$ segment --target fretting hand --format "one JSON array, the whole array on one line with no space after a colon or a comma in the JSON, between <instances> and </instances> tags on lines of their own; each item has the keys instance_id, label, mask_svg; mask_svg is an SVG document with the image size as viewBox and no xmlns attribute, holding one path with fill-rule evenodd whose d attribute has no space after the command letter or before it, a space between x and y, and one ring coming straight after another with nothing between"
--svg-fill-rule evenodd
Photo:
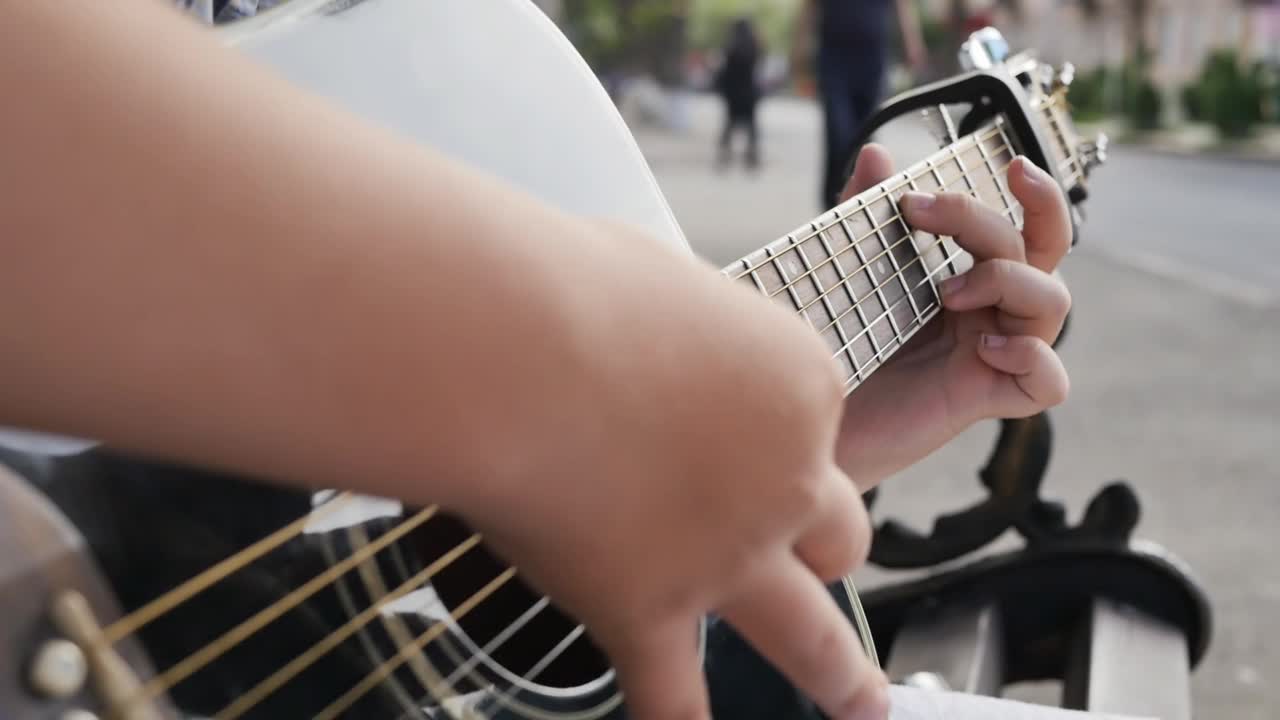
<instances>
[{"instance_id":1,"label":"fretting hand","mask_svg":"<svg viewBox=\"0 0 1280 720\"><path fill-rule=\"evenodd\" d=\"M907 223L920 231L953 236L957 244L973 256L975 265L967 272L940 285L944 310L939 321L929 324L850 396L837 448L841 464L863 492L945 444L969 426L986 418L1027 417L1066 400L1069 380L1061 360L1051 347L1061 330L1071 303L1070 294L1053 272L1069 248L1071 236L1068 206L1051 176L1020 157L1008 167L1008 186L1026 214L1022 232L996 211L959 193L907 194L900 202ZM882 146L867 145L842 196L847 199L893 174L893 161Z\"/></svg>"}]
</instances>

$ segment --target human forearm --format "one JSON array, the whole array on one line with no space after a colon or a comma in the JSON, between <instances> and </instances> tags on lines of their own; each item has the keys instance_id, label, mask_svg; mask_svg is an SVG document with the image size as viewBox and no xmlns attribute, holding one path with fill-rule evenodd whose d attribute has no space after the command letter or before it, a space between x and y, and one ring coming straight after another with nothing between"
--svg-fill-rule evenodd
<instances>
[{"instance_id":1,"label":"human forearm","mask_svg":"<svg viewBox=\"0 0 1280 720\"><path fill-rule=\"evenodd\" d=\"M0 233L8 243L0 275L0 422L86 435L144 451L328 483L368 481L379 469L415 467L447 474L477 469L448 467L484 442L501 458L499 440L513 436L496 398L518 407L529 394L520 381L569 371L574 307L563 290L572 237L572 221L429 153L365 126L272 79L173 14L150 4L128 7L16 2L0 32L0 87L7 88L6 131L0 135Z\"/></svg>"}]
</instances>

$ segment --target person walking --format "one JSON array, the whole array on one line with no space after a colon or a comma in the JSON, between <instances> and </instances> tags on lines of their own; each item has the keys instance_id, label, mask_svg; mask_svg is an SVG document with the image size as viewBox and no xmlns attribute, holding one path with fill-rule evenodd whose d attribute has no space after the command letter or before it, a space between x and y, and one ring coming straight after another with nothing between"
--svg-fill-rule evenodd
<instances>
[{"instance_id":1,"label":"person walking","mask_svg":"<svg viewBox=\"0 0 1280 720\"><path fill-rule=\"evenodd\" d=\"M896 14L903 41L903 49L909 66L920 67L925 61L924 42L913 0L803 0L791 56L794 68L812 64L824 117L824 160L821 183L820 208L824 210L837 205L855 149L852 145L881 100L890 52L891 15ZM816 43L816 51L809 50Z\"/></svg>"},{"instance_id":2,"label":"person walking","mask_svg":"<svg viewBox=\"0 0 1280 720\"><path fill-rule=\"evenodd\" d=\"M746 133L747 143L745 165L753 170L759 166L759 132L757 120L757 110L761 94L757 73L761 52L761 47L752 22L747 18L740 18L734 22L724 54L724 58L715 78L715 87L723 100L725 109L725 119L719 142L718 167L725 168L731 160L732 140L736 130L740 129Z\"/></svg>"}]
</instances>

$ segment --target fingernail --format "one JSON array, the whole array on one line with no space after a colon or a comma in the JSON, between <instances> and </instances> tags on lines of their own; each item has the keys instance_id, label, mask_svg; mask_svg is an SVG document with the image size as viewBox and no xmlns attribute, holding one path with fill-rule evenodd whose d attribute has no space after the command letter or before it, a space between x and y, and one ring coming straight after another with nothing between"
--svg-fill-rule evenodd
<instances>
[{"instance_id":1,"label":"fingernail","mask_svg":"<svg viewBox=\"0 0 1280 720\"><path fill-rule=\"evenodd\" d=\"M934 204L935 200L935 196L931 194L915 191L904 192L901 198L900 202L905 202L909 210L916 211L926 210Z\"/></svg>"},{"instance_id":2,"label":"fingernail","mask_svg":"<svg viewBox=\"0 0 1280 720\"><path fill-rule=\"evenodd\" d=\"M943 295L951 295L963 288L967 281L967 275L959 275L946 279L940 283L940 290Z\"/></svg>"},{"instance_id":3,"label":"fingernail","mask_svg":"<svg viewBox=\"0 0 1280 720\"><path fill-rule=\"evenodd\" d=\"M887 682L876 682L867 686L858 694L856 699L847 710L840 715L840 720L888 720L890 705Z\"/></svg>"},{"instance_id":4,"label":"fingernail","mask_svg":"<svg viewBox=\"0 0 1280 720\"><path fill-rule=\"evenodd\" d=\"M982 343L984 347L993 348L999 348L1005 346L1008 340L1007 336L983 334L982 339Z\"/></svg>"},{"instance_id":5,"label":"fingernail","mask_svg":"<svg viewBox=\"0 0 1280 720\"><path fill-rule=\"evenodd\" d=\"M1042 185L1047 184L1047 178L1043 171L1025 156L1019 156L1020 171L1025 181L1030 184L1035 185Z\"/></svg>"}]
</instances>

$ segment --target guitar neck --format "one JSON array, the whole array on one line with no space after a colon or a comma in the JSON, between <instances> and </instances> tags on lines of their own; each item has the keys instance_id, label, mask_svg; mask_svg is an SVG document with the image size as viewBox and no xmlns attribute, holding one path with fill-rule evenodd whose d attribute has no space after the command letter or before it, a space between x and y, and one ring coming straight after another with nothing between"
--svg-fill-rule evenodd
<instances>
[{"instance_id":1,"label":"guitar neck","mask_svg":"<svg viewBox=\"0 0 1280 720\"><path fill-rule=\"evenodd\" d=\"M965 193L999 211L1014 224L1021 227L1023 211L1007 188L1007 169L1017 153L1001 118L992 122L826 212L797 229L722 269L727 277L749 285L805 319L826 342L844 372L846 394L853 391L942 310L938 282L969 269L973 259L949 237L941 237L909 228L899 211L898 200L906 191Z\"/></svg>"}]
</instances>

